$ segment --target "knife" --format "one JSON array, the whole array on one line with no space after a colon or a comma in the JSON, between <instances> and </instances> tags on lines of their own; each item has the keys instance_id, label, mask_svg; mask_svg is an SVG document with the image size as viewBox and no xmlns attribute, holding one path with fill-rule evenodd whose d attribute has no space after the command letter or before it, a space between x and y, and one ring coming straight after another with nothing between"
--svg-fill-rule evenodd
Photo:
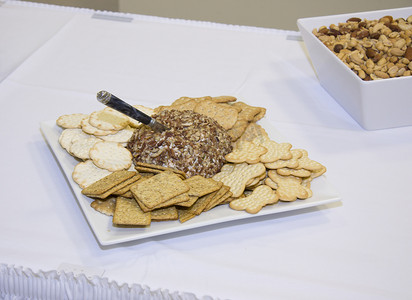
<instances>
[{"instance_id":1,"label":"knife","mask_svg":"<svg viewBox=\"0 0 412 300\"><path fill-rule=\"evenodd\" d=\"M104 90L97 93L97 100L103 104L124 114L142 123L151 127L154 131L161 132L169 129L164 125L158 122L146 114L127 103L115 96L108 92Z\"/></svg>"}]
</instances>

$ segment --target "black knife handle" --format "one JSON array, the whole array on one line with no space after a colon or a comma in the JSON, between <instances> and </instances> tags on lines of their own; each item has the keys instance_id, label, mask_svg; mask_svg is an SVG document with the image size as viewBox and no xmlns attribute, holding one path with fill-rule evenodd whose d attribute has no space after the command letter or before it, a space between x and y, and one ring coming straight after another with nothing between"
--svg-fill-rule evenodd
<instances>
[{"instance_id":1,"label":"black knife handle","mask_svg":"<svg viewBox=\"0 0 412 300\"><path fill-rule=\"evenodd\" d=\"M117 97L106 91L101 91L97 93L97 100L102 103L109 107L114 109L140 122L147 125L151 122L152 118L144 113L135 108Z\"/></svg>"}]
</instances>

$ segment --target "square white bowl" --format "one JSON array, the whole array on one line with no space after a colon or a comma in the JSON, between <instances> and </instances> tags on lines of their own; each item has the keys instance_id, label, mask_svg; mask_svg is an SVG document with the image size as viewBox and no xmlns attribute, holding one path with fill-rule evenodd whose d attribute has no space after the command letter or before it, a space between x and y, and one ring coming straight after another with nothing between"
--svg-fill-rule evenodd
<instances>
[{"instance_id":1,"label":"square white bowl","mask_svg":"<svg viewBox=\"0 0 412 300\"><path fill-rule=\"evenodd\" d=\"M298 19L297 23L319 81L325 90L366 130L374 130L412 125L412 76L399 77L372 81L363 81L348 67L312 33L313 29L343 22L352 17L357 17L362 19L375 20L387 15L397 18L406 18L412 14L412 7L404 8L355 13Z\"/></svg>"}]
</instances>

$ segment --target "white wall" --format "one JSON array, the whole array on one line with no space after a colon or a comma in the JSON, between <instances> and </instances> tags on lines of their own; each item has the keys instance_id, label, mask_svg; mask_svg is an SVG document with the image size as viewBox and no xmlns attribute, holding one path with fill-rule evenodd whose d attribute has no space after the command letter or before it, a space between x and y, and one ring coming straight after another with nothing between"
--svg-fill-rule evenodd
<instances>
[{"instance_id":1,"label":"white wall","mask_svg":"<svg viewBox=\"0 0 412 300\"><path fill-rule=\"evenodd\" d=\"M30 0L30 1L68 6L83 7L100 10L117 11L174 18L208 21L232 24L294 30L297 30L296 21L299 18L334 14L412 6L412 0L315 0Z\"/></svg>"},{"instance_id":2,"label":"white wall","mask_svg":"<svg viewBox=\"0 0 412 300\"><path fill-rule=\"evenodd\" d=\"M412 6L412 0L310 0L201 0L119 0L119 10L123 12L127 12L176 18L191 19L224 23L282 29L297 30L296 19L303 17L307 17L334 14Z\"/></svg>"},{"instance_id":3,"label":"white wall","mask_svg":"<svg viewBox=\"0 0 412 300\"><path fill-rule=\"evenodd\" d=\"M119 9L119 5L118 0L25 0L28 2L33 2L51 4L65 6L77 7L88 8L99 10L114 11L118 11Z\"/></svg>"}]
</instances>

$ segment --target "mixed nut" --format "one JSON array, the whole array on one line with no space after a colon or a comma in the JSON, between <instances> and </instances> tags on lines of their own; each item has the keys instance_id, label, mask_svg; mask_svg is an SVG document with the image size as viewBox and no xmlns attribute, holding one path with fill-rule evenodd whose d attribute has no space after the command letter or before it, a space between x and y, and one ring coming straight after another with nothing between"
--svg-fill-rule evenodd
<instances>
[{"instance_id":1,"label":"mixed nut","mask_svg":"<svg viewBox=\"0 0 412 300\"><path fill-rule=\"evenodd\" d=\"M367 81L374 80L412 75L412 15L407 18L394 18L391 16L385 16L377 20L372 20L362 19L354 17L349 19L344 23L332 24L329 27L323 26L313 29L312 33L341 60L363 80Z\"/></svg>"}]
</instances>

